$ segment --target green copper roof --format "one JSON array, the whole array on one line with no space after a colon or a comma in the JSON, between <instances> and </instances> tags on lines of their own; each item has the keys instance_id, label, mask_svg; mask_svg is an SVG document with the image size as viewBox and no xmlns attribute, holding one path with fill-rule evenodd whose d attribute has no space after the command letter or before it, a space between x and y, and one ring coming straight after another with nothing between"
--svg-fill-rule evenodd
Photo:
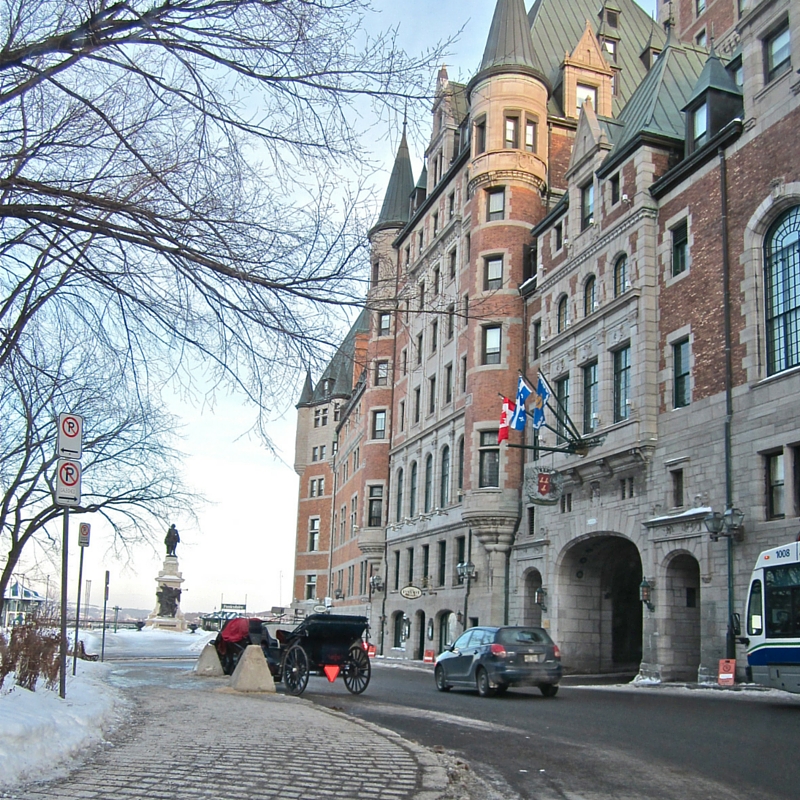
<instances>
[{"instance_id":1,"label":"green copper roof","mask_svg":"<svg viewBox=\"0 0 800 800\"><path fill-rule=\"evenodd\" d=\"M495 10L479 73L492 68L515 67L525 67L540 70L534 50L526 15L524 0L498 0Z\"/></svg>"},{"instance_id":2,"label":"green copper roof","mask_svg":"<svg viewBox=\"0 0 800 800\"><path fill-rule=\"evenodd\" d=\"M701 96L705 96L710 89L741 96L742 92L737 86L733 77L725 68L712 46L712 50L707 59L690 98L686 102L685 107L690 105Z\"/></svg>"},{"instance_id":3,"label":"green copper roof","mask_svg":"<svg viewBox=\"0 0 800 800\"><path fill-rule=\"evenodd\" d=\"M401 226L408 222L410 216L409 197L414 188L413 171L406 136L404 129L398 150L384 200L376 225L396 224Z\"/></svg>"}]
</instances>

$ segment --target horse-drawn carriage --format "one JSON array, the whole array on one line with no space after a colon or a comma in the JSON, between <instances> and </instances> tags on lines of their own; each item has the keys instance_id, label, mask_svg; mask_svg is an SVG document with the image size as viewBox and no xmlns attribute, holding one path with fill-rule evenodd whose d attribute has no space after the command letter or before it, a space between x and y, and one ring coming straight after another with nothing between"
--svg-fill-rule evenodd
<instances>
[{"instance_id":1,"label":"horse-drawn carriage","mask_svg":"<svg viewBox=\"0 0 800 800\"><path fill-rule=\"evenodd\" d=\"M368 631L367 617L327 614L313 614L306 618L293 631L277 630L273 639L266 624L259 619L236 618L227 622L214 642L225 674L232 674L240 657L247 645L254 644L261 646L274 681L283 682L289 694L300 695L305 690L310 674L323 675L332 683L340 674L347 689L354 694L359 694L365 690L371 678L371 666L363 634Z\"/></svg>"}]
</instances>

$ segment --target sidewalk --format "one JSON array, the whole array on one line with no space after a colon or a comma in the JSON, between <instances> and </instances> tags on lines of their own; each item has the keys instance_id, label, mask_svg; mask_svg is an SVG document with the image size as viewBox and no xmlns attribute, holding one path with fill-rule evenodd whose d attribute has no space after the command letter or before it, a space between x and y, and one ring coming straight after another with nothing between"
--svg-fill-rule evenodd
<instances>
[{"instance_id":1,"label":"sidewalk","mask_svg":"<svg viewBox=\"0 0 800 800\"><path fill-rule=\"evenodd\" d=\"M26 786L0 796L22 800L44 800L145 798L149 800L226 800L230 798L273 800L358 800L485 800L493 795L462 763L402 739L399 735L358 719L282 694L241 694L228 689L228 679L197 678L188 668L159 670L161 676L154 682L151 664L120 664L114 679L135 705L126 726L111 737L113 744L89 755L84 764L63 778Z\"/></svg>"}]
</instances>

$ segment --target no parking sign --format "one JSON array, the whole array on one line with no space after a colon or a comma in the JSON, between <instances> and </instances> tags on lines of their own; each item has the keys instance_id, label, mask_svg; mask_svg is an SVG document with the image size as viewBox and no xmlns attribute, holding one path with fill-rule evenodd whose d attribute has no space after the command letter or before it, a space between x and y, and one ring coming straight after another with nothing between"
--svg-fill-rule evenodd
<instances>
[{"instance_id":1,"label":"no parking sign","mask_svg":"<svg viewBox=\"0 0 800 800\"><path fill-rule=\"evenodd\" d=\"M735 670L735 665L736 663L734 659L719 659L718 680L718 685L723 686L734 686Z\"/></svg>"}]
</instances>

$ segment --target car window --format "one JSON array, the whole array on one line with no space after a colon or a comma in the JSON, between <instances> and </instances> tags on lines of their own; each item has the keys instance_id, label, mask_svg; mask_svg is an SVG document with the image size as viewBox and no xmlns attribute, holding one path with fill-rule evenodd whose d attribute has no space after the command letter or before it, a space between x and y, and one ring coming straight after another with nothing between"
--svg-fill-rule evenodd
<instances>
[{"instance_id":1,"label":"car window","mask_svg":"<svg viewBox=\"0 0 800 800\"><path fill-rule=\"evenodd\" d=\"M470 630L462 634L456 641L453 645L454 649L458 649L460 650L465 648L472 637L474 631Z\"/></svg>"},{"instance_id":2,"label":"car window","mask_svg":"<svg viewBox=\"0 0 800 800\"><path fill-rule=\"evenodd\" d=\"M497 642L504 644L539 644L552 642L549 636L542 628L507 628L498 630L497 637Z\"/></svg>"},{"instance_id":3,"label":"car window","mask_svg":"<svg viewBox=\"0 0 800 800\"><path fill-rule=\"evenodd\" d=\"M490 643L493 638L493 632L486 630L477 630L471 642L471 646L478 646Z\"/></svg>"}]
</instances>

